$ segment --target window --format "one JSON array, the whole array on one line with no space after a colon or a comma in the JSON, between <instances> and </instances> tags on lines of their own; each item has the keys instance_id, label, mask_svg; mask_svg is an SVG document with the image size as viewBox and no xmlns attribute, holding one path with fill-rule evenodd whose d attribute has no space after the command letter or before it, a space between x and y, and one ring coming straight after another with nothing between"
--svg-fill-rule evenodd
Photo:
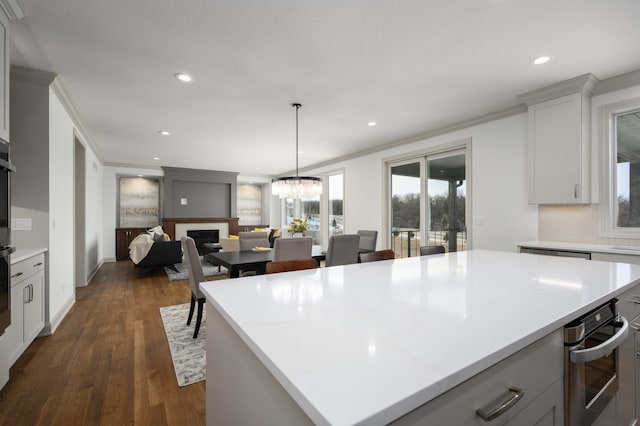
<instances>
[{"instance_id":1,"label":"window","mask_svg":"<svg viewBox=\"0 0 640 426\"><path fill-rule=\"evenodd\" d=\"M344 231L344 199L343 195L344 189L344 176L342 172L337 174L329 175L328 180L328 225L329 238L333 235L342 235Z\"/></svg>"},{"instance_id":2,"label":"window","mask_svg":"<svg viewBox=\"0 0 640 426\"><path fill-rule=\"evenodd\" d=\"M610 237L640 238L640 98L603 107L600 111L601 123L605 140L603 187L603 201L601 205L603 215L603 236Z\"/></svg>"}]
</instances>

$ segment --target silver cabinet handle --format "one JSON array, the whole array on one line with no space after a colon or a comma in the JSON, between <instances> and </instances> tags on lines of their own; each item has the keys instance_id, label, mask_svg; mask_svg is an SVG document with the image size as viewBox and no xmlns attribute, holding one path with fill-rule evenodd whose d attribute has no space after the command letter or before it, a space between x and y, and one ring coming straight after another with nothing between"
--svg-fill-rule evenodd
<instances>
[{"instance_id":1,"label":"silver cabinet handle","mask_svg":"<svg viewBox=\"0 0 640 426\"><path fill-rule=\"evenodd\" d=\"M625 317L620 317L622 325L619 331L606 341L596 346L587 349L573 350L569 352L569 358L572 363L581 363L593 361L606 356L619 346L628 334L629 328L629 324Z\"/></svg>"},{"instance_id":2,"label":"silver cabinet handle","mask_svg":"<svg viewBox=\"0 0 640 426\"><path fill-rule=\"evenodd\" d=\"M509 387L510 397L506 401L502 403L498 406L490 411L488 411L482 408L476 410L476 414L481 417L484 421L488 422L493 420L503 414L516 404L516 403L522 399L524 392L520 388L514 387Z\"/></svg>"},{"instance_id":3,"label":"silver cabinet handle","mask_svg":"<svg viewBox=\"0 0 640 426\"><path fill-rule=\"evenodd\" d=\"M578 184L575 184L574 187L574 198L578 198Z\"/></svg>"},{"instance_id":4,"label":"silver cabinet handle","mask_svg":"<svg viewBox=\"0 0 640 426\"><path fill-rule=\"evenodd\" d=\"M39 262L33 265L33 267L35 267L39 266L43 264L43 262Z\"/></svg>"},{"instance_id":5,"label":"silver cabinet handle","mask_svg":"<svg viewBox=\"0 0 640 426\"><path fill-rule=\"evenodd\" d=\"M34 288L32 284L30 284L30 301L31 303L34 299Z\"/></svg>"},{"instance_id":6,"label":"silver cabinet handle","mask_svg":"<svg viewBox=\"0 0 640 426\"><path fill-rule=\"evenodd\" d=\"M20 276L24 273L23 272L19 272L17 273L12 275L11 278L15 278Z\"/></svg>"}]
</instances>

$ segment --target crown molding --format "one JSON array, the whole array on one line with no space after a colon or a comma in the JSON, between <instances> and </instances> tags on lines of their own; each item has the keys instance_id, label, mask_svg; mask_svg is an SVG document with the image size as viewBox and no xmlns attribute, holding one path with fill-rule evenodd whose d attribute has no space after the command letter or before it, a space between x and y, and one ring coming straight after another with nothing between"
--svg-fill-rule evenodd
<instances>
[{"instance_id":1,"label":"crown molding","mask_svg":"<svg viewBox=\"0 0 640 426\"><path fill-rule=\"evenodd\" d=\"M57 96L59 100L71 118L79 133L82 139L92 150L99 162L104 166L104 160L100 151L94 142L86 128L75 107L75 106L64 88L60 79L56 78L50 86L53 91Z\"/></svg>"},{"instance_id":2,"label":"crown molding","mask_svg":"<svg viewBox=\"0 0 640 426\"><path fill-rule=\"evenodd\" d=\"M517 98L529 106L535 104L563 96L574 93L580 92L591 97L599 81L594 75L589 73L539 89L534 90L517 96Z\"/></svg>"},{"instance_id":3,"label":"crown molding","mask_svg":"<svg viewBox=\"0 0 640 426\"><path fill-rule=\"evenodd\" d=\"M333 165L339 162L345 161L393 148L431 138L463 129L523 113L527 112L527 108L525 104L520 104L513 107L485 114L459 123L437 129L410 137L367 149L358 152L300 168L298 172L304 172L327 166ZM276 175L281 176L293 174L295 170Z\"/></svg>"},{"instance_id":4,"label":"crown molding","mask_svg":"<svg viewBox=\"0 0 640 426\"><path fill-rule=\"evenodd\" d=\"M52 72L41 70L20 66L12 65L10 71L10 78L13 80L17 80L29 82L48 86L57 78L57 74Z\"/></svg>"},{"instance_id":5,"label":"crown molding","mask_svg":"<svg viewBox=\"0 0 640 426\"><path fill-rule=\"evenodd\" d=\"M640 70L636 70L623 74L604 80L600 81L596 87L593 93L594 95L598 95L618 90L621 90L640 85Z\"/></svg>"},{"instance_id":6,"label":"crown molding","mask_svg":"<svg viewBox=\"0 0 640 426\"><path fill-rule=\"evenodd\" d=\"M29 15L28 10L24 6L20 0L0 0L0 7L11 20L16 20L21 19Z\"/></svg>"}]
</instances>

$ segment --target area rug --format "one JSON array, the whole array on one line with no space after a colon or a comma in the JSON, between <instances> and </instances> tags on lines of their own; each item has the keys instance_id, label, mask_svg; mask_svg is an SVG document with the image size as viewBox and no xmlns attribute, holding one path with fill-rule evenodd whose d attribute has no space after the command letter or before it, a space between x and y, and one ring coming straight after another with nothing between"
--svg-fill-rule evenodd
<instances>
[{"instance_id":1,"label":"area rug","mask_svg":"<svg viewBox=\"0 0 640 426\"><path fill-rule=\"evenodd\" d=\"M197 304L195 309L192 321L190 326L186 325L190 304L185 304L164 307L160 307L160 312L164 326L176 374L178 386L186 386L201 381L205 380L206 306L203 307L203 316L201 326L197 338L193 340L197 310Z\"/></svg>"},{"instance_id":2,"label":"area rug","mask_svg":"<svg viewBox=\"0 0 640 426\"><path fill-rule=\"evenodd\" d=\"M173 265L179 270L177 272L167 267L163 267L168 277L169 281L186 280L188 279L188 273L187 266L183 263ZM218 267L200 259L203 267L203 270L205 277L219 276L223 275L227 275L227 269L222 266Z\"/></svg>"}]
</instances>

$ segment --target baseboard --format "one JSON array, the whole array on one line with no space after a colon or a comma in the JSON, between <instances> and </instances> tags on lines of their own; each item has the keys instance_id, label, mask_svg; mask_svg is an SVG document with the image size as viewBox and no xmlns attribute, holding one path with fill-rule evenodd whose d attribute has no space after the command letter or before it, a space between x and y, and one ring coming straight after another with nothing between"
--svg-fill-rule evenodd
<instances>
[{"instance_id":1,"label":"baseboard","mask_svg":"<svg viewBox=\"0 0 640 426\"><path fill-rule=\"evenodd\" d=\"M55 333L56 329L60 325L64 318L73 306L75 303L75 295L72 295L65 303L62 308L59 312L54 318L47 322L45 322L45 326L38 336L40 337L45 336L49 336Z\"/></svg>"},{"instance_id":2,"label":"baseboard","mask_svg":"<svg viewBox=\"0 0 640 426\"><path fill-rule=\"evenodd\" d=\"M115 262L118 260L114 257L108 257L103 259L103 263L108 263Z\"/></svg>"},{"instance_id":3,"label":"baseboard","mask_svg":"<svg viewBox=\"0 0 640 426\"><path fill-rule=\"evenodd\" d=\"M89 276L87 280L87 285L88 285L96 274L103 264L103 262L99 262L98 264L89 275Z\"/></svg>"}]
</instances>

